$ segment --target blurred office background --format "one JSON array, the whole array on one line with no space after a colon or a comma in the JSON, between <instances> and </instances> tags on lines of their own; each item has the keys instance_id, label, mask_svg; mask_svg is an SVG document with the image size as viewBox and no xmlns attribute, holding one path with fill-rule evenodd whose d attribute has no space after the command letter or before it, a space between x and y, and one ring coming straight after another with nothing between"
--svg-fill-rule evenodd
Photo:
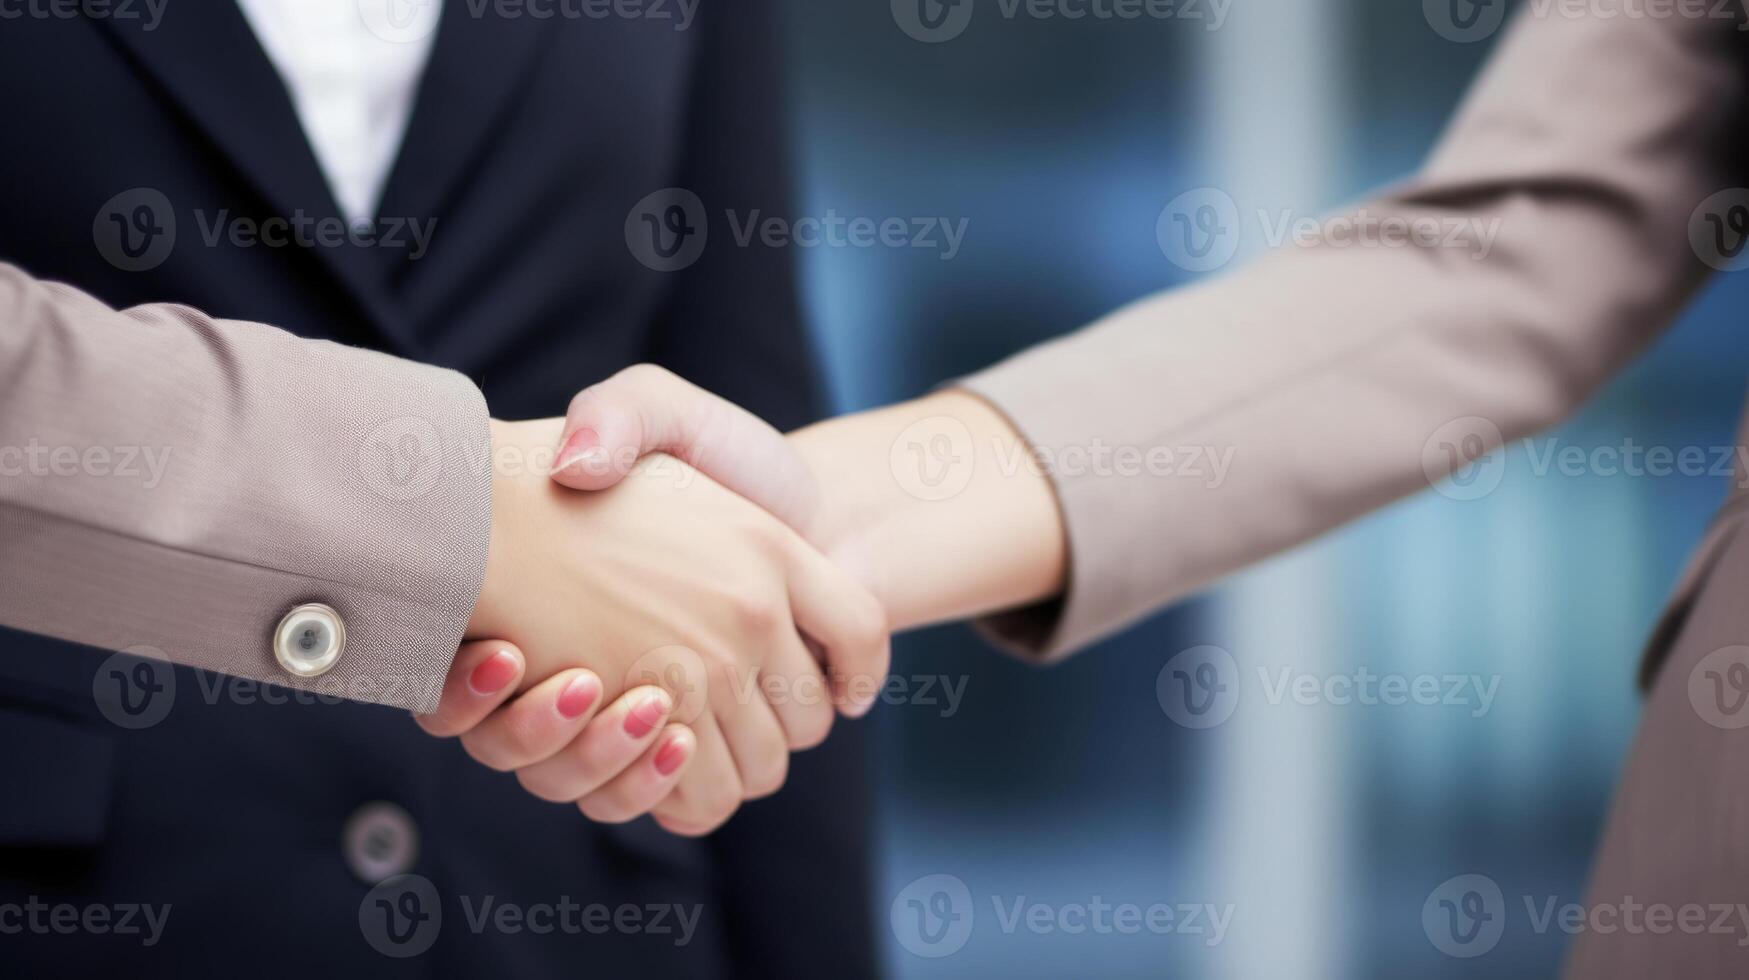
<instances>
[{"instance_id":1,"label":"blurred office background","mask_svg":"<svg viewBox=\"0 0 1749 980\"><path fill-rule=\"evenodd\" d=\"M961 627L930 631L902 642L896 667L914 697L884 708L879 923L894 977L1549 977L1570 937L1537 925L1527 907L1582 901L1588 864L1639 707L1632 680L1639 647L1683 558L1724 489L1717 477L1531 476L1523 447L1513 447L1498 490L1468 502L1429 491L1225 583L1050 671L1008 662ZM966 218L965 244L949 261L932 249L805 248L806 285L841 407L856 408L907 396L1037 341L1078 327L1124 301L1192 279L1156 243L1156 218L1177 194L1208 185L1231 195L1243 212L1278 208L1310 217L1415 169L1498 35L1460 44L1433 28L1434 6L1396 0L1182 0L1182 16L1158 21L1005 16L1003 0L975 0L958 36L927 44L899 29L905 3L796 3L789 23L802 215ZM1738 321L1748 279L1723 274L1649 355L1554 435L1561 446L1720 446L1731 442L1749 351ZM1257 670L1349 677L1363 667L1375 675L1477 675L1498 685L1486 714L1461 706L1268 703ZM1223 939L1202 935L1047 932L1003 923L1017 901L1057 910L1093 902L1232 907ZM1162 708L1155 681L1174 654L1205 644L1230 652L1242 685L1231 719L1205 731L1180 726ZM1446 955L1423 928L1423 905L1445 881L1480 874L1500 888L1506 921L1499 944L1473 959ZM916 880L936 874L964 886L935 911L969 912L969 933L931 946L903 924ZM958 705L921 687L926 674L965 684ZM1242 239L1235 263L1264 247Z\"/></svg>"}]
</instances>

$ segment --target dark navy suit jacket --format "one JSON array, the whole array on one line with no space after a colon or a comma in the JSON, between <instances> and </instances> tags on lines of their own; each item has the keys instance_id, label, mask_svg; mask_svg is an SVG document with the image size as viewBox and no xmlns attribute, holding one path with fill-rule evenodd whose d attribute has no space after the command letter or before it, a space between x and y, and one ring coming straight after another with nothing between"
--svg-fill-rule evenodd
<instances>
[{"instance_id":1,"label":"dark navy suit jacket","mask_svg":"<svg viewBox=\"0 0 1749 980\"><path fill-rule=\"evenodd\" d=\"M721 237L683 271L659 272L638 261L626 239L627 216L644 196L668 186L691 189L712 213L787 213L783 128L772 12L764 2L708 0L684 32L671 20L507 16L493 3L448 2L379 216L435 223L424 255L395 247L238 244L211 231L241 221L335 218L338 213L281 82L233 1L201 0L163 7L163 19L25 19L0 22L0 77L8 102L0 156L0 258L120 306L165 300L458 369L477 380L498 418L561 414L574 391L633 362L656 361L788 428L818 412L814 357L800 320L790 254ZM425 737L404 712L363 704L270 704L213 676L177 668L173 703L160 722L133 730L100 711L105 653L0 631L0 974L15 976L788 976L872 973L865 733L842 723L824 747L798 757L787 787L703 841L669 837L646 820L623 827L592 826L571 807L543 803L467 758L458 745ZM441 902L441 929L423 955L394 958L373 949L360 916L372 883L349 863L341 838L348 818L375 800L395 804L409 817L387 851L416 854L407 870L430 882ZM109 201L139 187L161 192L176 217L175 246L154 269L130 272L105 255L94 228ZM640 927L535 931L564 906L685 910L699 916L690 940ZM170 907L155 945L114 928L134 904ZM533 915L520 929L476 917L488 901Z\"/></svg>"}]
</instances>

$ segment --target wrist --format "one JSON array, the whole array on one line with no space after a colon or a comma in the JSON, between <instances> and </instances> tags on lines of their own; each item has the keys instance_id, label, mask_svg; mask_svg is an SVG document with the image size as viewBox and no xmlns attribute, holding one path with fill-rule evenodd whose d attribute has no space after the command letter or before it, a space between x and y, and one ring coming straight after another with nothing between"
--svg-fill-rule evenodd
<instances>
[{"instance_id":1,"label":"wrist","mask_svg":"<svg viewBox=\"0 0 1749 980\"><path fill-rule=\"evenodd\" d=\"M1032 460L1029 447L1001 413L984 400L963 391L948 390L895 406L826 421L794 433L790 438L822 488L823 510L811 539L883 602L895 629L966 617L1047 598L1063 587L1066 546L1053 488Z\"/></svg>"},{"instance_id":2,"label":"wrist","mask_svg":"<svg viewBox=\"0 0 1749 980\"><path fill-rule=\"evenodd\" d=\"M491 506L491 521L486 566L480 593L466 626L466 638L496 637L495 627L501 622L500 615L507 571L503 564L506 551L503 540L507 492L497 465L492 465L489 474ZM487 460L496 461L499 448L504 442L504 423L490 418L488 427L490 436Z\"/></svg>"},{"instance_id":3,"label":"wrist","mask_svg":"<svg viewBox=\"0 0 1749 980\"><path fill-rule=\"evenodd\" d=\"M490 442L488 459L490 463L491 521L486 569L479 598L467 625L467 637L509 638L510 622L506 612L526 549L514 544L531 513L529 494L545 489L546 471L541 465L543 452L550 454L550 447L541 441L551 436L552 420L513 423L493 419L489 421Z\"/></svg>"}]
</instances>

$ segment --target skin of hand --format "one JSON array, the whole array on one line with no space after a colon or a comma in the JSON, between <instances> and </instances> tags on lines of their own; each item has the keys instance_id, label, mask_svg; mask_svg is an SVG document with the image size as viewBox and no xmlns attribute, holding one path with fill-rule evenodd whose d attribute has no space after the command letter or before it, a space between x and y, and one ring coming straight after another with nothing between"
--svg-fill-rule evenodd
<instances>
[{"instance_id":1,"label":"skin of hand","mask_svg":"<svg viewBox=\"0 0 1749 980\"><path fill-rule=\"evenodd\" d=\"M879 597L894 631L1030 604L1061 593L1067 577L1067 543L1053 487L1028 446L1003 415L979 397L962 391L946 390L916 400L827 420L793 433L787 440L815 477L823 506L814 514L811 540Z\"/></svg>"},{"instance_id":2,"label":"skin of hand","mask_svg":"<svg viewBox=\"0 0 1749 980\"><path fill-rule=\"evenodd\" d=\"M789 750L817 745L831 727L834 697L803 634L851 676L884 677L890 652L881 604L856 582L773 516L671 456L651 455L631 466L612 489L576 494L548 479L562 419L522 423L493 423L493 523L485 580L467 635L499 641L465 648L452 670L436 730L457 735L486 764L515 772L524 786L545 799L571 801L597 819L622 820L640 814L668 777L678 780L653 811L664 828L688 835L712 831L745 800L777 790L786 776ZM493 709L477 674L517 673L496 691L517 690L517 700ZM846 713L861 714L872 704L873 689L859 702L835 698ZM690 737L661 727L669 718L690 729ZM619 699L603 713L590 710L607 699Z\"/></svg>"},{"instance_id":3,"label":"skin of hand","mask_svg":"<svg viewBox=\"0 0 1749 980\"><path fill-rule=\"evenodd\" d=\"M571 766L580 775L594 774L594 788L574 801L585 814L598 822L620 823L647 813L669 796L696 751L697 737L688 726L676 723L664 724L674 700L663 688L646 684L630 689L603 711L601 681L591 670L575 668L562 671L518 697L514 696L526 673L526 658L514 644L496 640L464 643L447 675L438 710L414 718L429 735L459 738L470 757L498 771L515 772L525 789L556 802L567 798L548 791L531 763L551 759L568 749Z\"/></svg>"},{"instance_id":4,"label":"skin of hand","mask_svg":"<svg viewBox=\"0 0 1749 980\"><path fill-rule=\"evenodd\" d=\"M576 490L598 490L615 484L645 453L664 452L686 460L718 482L784 520L857 577L881 599L894 630L957 619L1040 600L1061 592L1068 571L1065 534L1053 489L1022 436L986 401L963 391L948 390L892 406L833 418L784 436L754 415L658 367L639 364L579 393L570 405L552 479Z\"/></svg>"},{"instance_id":5,"label":"skin of hand","mask_svg":"<svg viewBox=\"0 0 1749 980\"><path fill-rule=\"evenodd\" d=\"M1060 593L1067 573L1064 531L1052 488L1042 471L1028 464L1029 447L1000 413L976 396L953 391L815 424L786 438L755 416L659 368L641 364L585 391L574 399L556 447L553 480L571 489L597 491L619 483L646 452L668 452L703 467L725 486L792 523L877 595L893 628L904 628L1021 605ZM607 812L623 820L650 806L663 785L648 775L646 758L615 778L635 781L606 804L582 805L586 815ZM874 696L883 677L830 663L839 697ZM500 727L505 710L482 705L457 715L448 732ZM529 715L553 713L556 688L524 695ZM572 741L570 751L611 736L590 730ZM941 465L933 475L911 467ZM933 452L943 434L947 453ZM588 750L607 756L612 746Z\"/></svg>"}]
</instances>

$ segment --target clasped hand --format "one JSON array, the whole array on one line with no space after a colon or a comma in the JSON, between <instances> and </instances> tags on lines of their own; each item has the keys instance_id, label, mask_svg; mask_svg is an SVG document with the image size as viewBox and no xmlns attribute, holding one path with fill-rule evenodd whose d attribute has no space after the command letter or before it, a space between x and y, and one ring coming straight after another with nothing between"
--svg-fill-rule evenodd
<instances>
[{"instance_id":1,"label":"clasped hand","mask_svg":"<svg viewBox=\"0 0 1749 980\"><path fill-rule=\"evenodd\" d=\"M514 775L529 792L549 801L572 802L592 820L620 823L650 812L665 829L687 835L709 833L745 801L773 792L785 782L789 753L823 741L838 711L855 717L868 709L890 662L884 607L856 580L822 555L787 521L806 528L814 494L806 471L773 430L739 408L711 399L658 368L630 369L579 396L566 419L493 424L492 534L483 590L436 712L418 720L432 735L457 736L476 761ZM694 465L711 446L714 480ZM757 483L761 507L735 491Z\"/></svg>"}]
</instances>

